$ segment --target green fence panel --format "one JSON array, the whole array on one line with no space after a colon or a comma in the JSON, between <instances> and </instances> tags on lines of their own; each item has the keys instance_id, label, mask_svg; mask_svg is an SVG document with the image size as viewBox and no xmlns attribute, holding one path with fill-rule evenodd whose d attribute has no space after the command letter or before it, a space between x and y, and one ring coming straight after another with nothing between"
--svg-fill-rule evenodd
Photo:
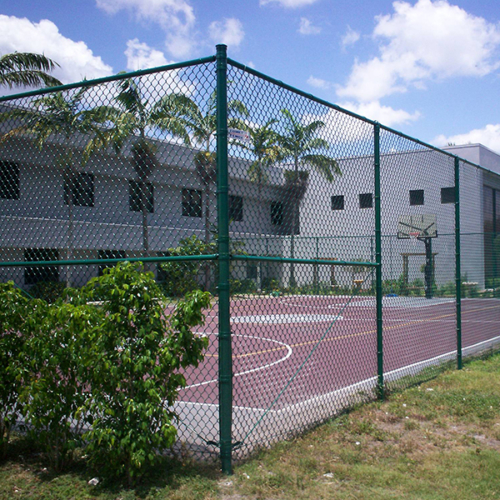
<instances>
[{"instance_id":1,"label":"green fence panel","mask_svg":"<svg viewBox=\"0 0 500 500\"><path fill-rule=\"evenodd\" d=\"M179 298L194 288L212 292L213 302L196 334L210 339L203 363L184 372L187 382L174 406L179 417L177 447L195 456L221 458L223 471L230 474L233 460L325 421L355 405L429 378L449 364L461 368L463 358L500 345L500 175L460 157L460 147L441 150L310 95L226 58L225 46L218 46L215 57L0 98L0 281L12 281L28 295L56 301L66 287L79 288L121 260L140 261L155 277L166 295L165 313L173 312Z\"/></svg>"}]
</instances>

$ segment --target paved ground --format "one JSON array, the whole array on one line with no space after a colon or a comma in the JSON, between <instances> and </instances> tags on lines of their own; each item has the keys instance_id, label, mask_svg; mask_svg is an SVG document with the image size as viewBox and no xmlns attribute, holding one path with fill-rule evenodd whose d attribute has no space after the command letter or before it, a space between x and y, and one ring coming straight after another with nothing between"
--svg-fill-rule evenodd
<instances>
[{"instance_id":1,"label":"paved ground","mask_svg":"<svg viewBox=\"0 0 500 500\"><path fill-rule=\"evenodd\" d=\"M233 430L236 440L242 439L256 426L247 440L254 443L271 442L274 436L282 435L325 418L351 403L370 395L375 388L377 368L376 319L375 299L369 297L313 296L272 297L234 300L232 304L234 399ZM384 342L384 369L388 382L420 371L427 366L456 357L456 306L453 299L428 299L417 297L384 297L383 308ZM177 408L185 425L179 428L183 439L200 443L205 439L218 440L217 404L218 400L217 308L208 312L206 324L199 332L210 337L210 346L204 363L187 374L188 386L181 392ZM500 299L463 299L462 304L462 326L463 346L469 348L466 353L500 341Z\"/></svg>"}]
</instances>

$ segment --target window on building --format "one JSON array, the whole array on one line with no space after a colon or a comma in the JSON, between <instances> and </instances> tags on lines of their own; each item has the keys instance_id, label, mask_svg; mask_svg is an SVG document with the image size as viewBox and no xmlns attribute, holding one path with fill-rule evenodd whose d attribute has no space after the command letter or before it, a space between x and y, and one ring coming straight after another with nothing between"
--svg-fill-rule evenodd
<instances>
[{"instance_id":1,"label":"window on building","mask_svg":"<svg viewBox=\"0 0 500 500\"><path fill-rule=\"evenodd\" d=\"M410 204L411 206L424 205L424 190L410 190L409 192Z\"/></svg>"},{"instance_id":2,"label":"window on building","mask_svg":"<svg viewBox=\"0 0 500 500\"><path fill-rule=\"evenodd\" d=\"M13 162L7 161L0 161L0 198L18 200L20 197L20 182L19 165Z\"/></svg>"},{"instance_id":3,"label":"window on building","mask_svg":"<svg viewBox=\"0 0 500 500\"><path fill-rule=\"evenodd\" d=\"M198 190L190 189L182 189L182 215L189 217L202 217L202 191Z\"/></svg>"},{"instance_id":4,"label":"window on building","mask_svg":"<svg viewBox=\"0 0 500 500\"><path fill-rule=\"evenodd\" d=\"M71 199L73 206L92 207L94 206L94 175L87 173L78 173L70 180L66 180L64 184L64 202L67 206L70 201L70 194L72 195Z\"/></svg>"},{"instance_id":5,"label":"window on building","mask_svg":"<svg viewBox=\"0 0 500 500\"><path fill-rule=\"evenodd\" d=\"M24 267L24 280L26 285L34 285L39 282L59 282L59 266L49 266ZM57 249L38 248L40 249L26 249L24 252L24 260L27 262L54 261L59 260L59 253Z\"/></svg>"},{"instance_id":6,"label":"window on building","mask_svg":"<svg viewBox=\"0 0 500 500\"><path fill-rule=\"evenodd\" d=\"M359 206L361 209L368 208L372 208L373 206L373 197L372 193L365 193L363 194L359 194Z\"/></svg>"},{"instance_id":7,"label":"window on building","mask_svg":"<svg viewBox=\"0 0 500 500\"><path fill-rule=\"evenodd\" d=\"M441 202L442 204L455 203L455 188L453 187L449 187L447 188L441 188Z\"/></svg>"},{"instance_id":8,"label":"window on building","mask_svg":"<svg viewBox=\"0 0 500 500\"><path fill-rule=\"evenodd\" d=\"M338 195L336 196L332 196L331 199L331 206L332 210L344 210L344 196L342 195Z\"/></svg>"},{"instance_id":9,"label":"window on building","mask_svg":"<svg viewBox=\"0 0 500 500\"><path fill-rule=\"evenodd\" d=\"M278 201L274 201L276 202L271 202L270 210L271 216L271 223L274 225L281 225L283 221L283 203Z\"/></svg>"},{"instance_id":10,"label":"window on building","mask_svg":"<svg viewBox=\"0 0 500 500\"><path fill-rule=\"evenodd\" d=\"M123 250L98 250L98 259L126 259L126 252ZM105 264L98 265L98 275L102 277L104 269L113 267L117 264L114 263L109 263Z\"/></svg>"},{"instance_id":11,"label":"window on building","mask_svg":"<svg viewBox=\"0 0 500 500\"><path fill-rule=\"evenodd\" d=\"M229 196L229 219L233 221L243 221L243 198L239 196Z\"/></svg>"},{"instance_id":12,"label":"window on building","mask_svg":"<svg viewBox=\"0 0 500 500\"><path fill-rule=\"evenodd\" d=\"M252 262L248 262L247 264L246 271L246 278L249 279L256 280L258 276L258 268L256 263Z\"/></svg>"},{"instance_id":13,"label":"window on building","mask_svg":"<svg viewBox=\"0 0 500 500\"><path fill-rule=\"evenodd\" d=\"M144 201L146 209L148 213L154 213L154 185L151 183L141 183L134 180L129 180L129 210L136 212L142 212L141 191L144 190Z\"/></svg>"}]
</instances>

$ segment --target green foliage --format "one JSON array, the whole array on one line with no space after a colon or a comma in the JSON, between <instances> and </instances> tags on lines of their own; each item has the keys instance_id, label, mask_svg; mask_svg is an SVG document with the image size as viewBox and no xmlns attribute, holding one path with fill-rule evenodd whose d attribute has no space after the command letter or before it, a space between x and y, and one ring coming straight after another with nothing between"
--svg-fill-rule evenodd
<instances>
[{"instance_id":1,"label":"green foliage","mask_svg":"<svg viewBox=\"0 0 500 500\"><path fill-rule=\"evenodd\" d=\"M160 453L174 443L176 436L174 421L177 417L172 408L180 388L186 384L183 373L188 366L199 366L209 339L194 335L191 328L204 322L202 310L210 306L210 294L196 290L179 303L170 317L165 315L162 294L151 273L144 273L140 263L121 262L115 267L106 269L103 276L92 280L81 290L68 289L64 297L51 304L39 299L27 300L12 284L0 285L0 398L0 444L5 450L11 424L19 412L23 414L29 434L42 447L53 468L60 469L66 465L76 449L85 443L88 460L106 473L115 476L126 474L130 482L134 482L144 471L146 466L156 462Z\"/></svg>"},{"instance_id":2,"label":"green foliage","mask_svg":"<svg viewBox=\"0 0 500 500\"><path fill-rule=\"evenodd\" d=\"M201 268L205 263L202 261L167 261L160 265L163 272L162 289L166 296L177 297L182 296L191 291L196 290L201 288L198 278ZM169 256L189 256L206 254L211 249L211 245L207 245L195 235L181 240L178 247L168 249Z\"/></svg>"},{"instance_id":3,"label":"green foliage","mask_svg":"<svg viewBox=\"0 0 500 500\"><path fill-rule=\"evenodd\" d=\"M280 290L280 285L279 281L275 278L269 277L265 277L262 281L262 290L267 293Z\"/></svg>"},{"instance_id":4,"label":"green foliage","mask_svg":"<svg viewBox=\"0 0 500 500\"><path fill-rule=\"evenodd\" d=\"M159 451L169 447L175 442L176 432L173 422L176 416L171 407L176 399L179 388L186 384L182 370L189 366L198 366L209 340L193 335L191 328L204 322L202 310L210 305L210 296L207 292L194 291L178 304L171 318L166 318L161 300L162 295L151 273L140 272L140 266L122 262L114 268L107 269L102 277L92 280L86 288L89 299L97 289L102 300L98 322L90 340L92 375L89 382L92 396L88 401L88 409L92 417L91 428L84 436L88 443L86 450L92 463L113 475L126 474L130 482L134 481L148 464L152 464L157 460Z\"/></svg>"},{"instance_id":5,"label":"green foliage","mask_svg":"<svg viewBox=\"0 0 500 500\"><path fill-rule=\"evenodd\" d=\"M75 291L67 302L60 300L49 306L45 301L37 301L37 306L31 313L25 324L26 340L23 353L22 372L23 387L20 394L20 399L23 404L22 412L29 425L29 432L35 440L41 444L52 467L58 471L64 467L81 441L81 430L85 420L84 406L89 396L86 383L92 368L92 360L89 356L89 346L93 339L91 334L98 321L99 311L95 306L87 305Z\"/></svg>"},{"instance_id":6,"label":"green foliage","mask_svg":"<svg viewBox=\"0 0 500 500\"><path fill-rule=\"evenodd\" d=\"M255 293L257 290L257 286L255 282L251 279L245 279L241 280L235 279L230 279L230 292L232 295L239 294L244 294Z\"/></svg>"},{"instance_id":7,"label":"green foliage","mask_svg":"<svg viewBox=\"0 0 500 500\"><path fill-rule=\"evenodd\" d=\"M62 282L48 281L40 281L33 286L29 291L29 293L33 298L37 298L42 299L48 302L48 303L52 303L61 298L66 287L66 284Z\"/></svg>"},{"instance_id":8,"label":"green foliage","mask_svg":"<svg viewBox=\"0 0 500 500\"><path fill-rule=\"evenodd\" d=\"M11 426L19 409L18 395L19 389L18 373L19 369L18 357L22 351L25 338L21 332L25 319L28 314L29 303L20 290L15 287L13 281L0 285L0 455L4 455L9 441Z\"/></svg>"}]
</instances>

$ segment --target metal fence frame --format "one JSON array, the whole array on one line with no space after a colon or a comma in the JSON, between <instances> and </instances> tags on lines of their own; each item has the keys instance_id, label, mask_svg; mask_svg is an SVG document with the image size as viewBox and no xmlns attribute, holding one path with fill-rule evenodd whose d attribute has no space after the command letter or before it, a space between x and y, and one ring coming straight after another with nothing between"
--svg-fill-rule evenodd
<instances>
[{"instance_id":1,"label":"metal fence frame","mask_svg":"<svg viewBox=\"0 0 500 500\"><path fill-rule=\"evenodd\" d=\"M482 170L487 170L466 160L378 123L341 108L283 83L228 58L225 45L218 45L216 56L120 75L47 89L28 92L13 97L32 97L59 91L79 88L119 80L125 77L133 77L215 62L217 83L217 174L218 250L217 254L194 256L160 257L125 259L130 261L153 262L213 260L218 267L218 282L217 286L219 301L218 324L219 380L219 440L218 444L223 473L231 473L234 447L232 433L233 411L233 362L231 328L231 313L229 279L231 261L246 261L337 266L348 265L362 265L375 271L376 324L377 336L377 396L384 399L385 383L383 337L384 339L382 273L381 176L381 161L380 132L385 131L424 147L450 157L454 163L455 194L454 209L455 280L456 336L457 368L461 369L463 365L462 330L462 308L460 208L460 165L469 165ZM331 260L291 258L238 254L232 254L230 249L229 210L228 134L227 94L228 84L228 65L250 74L269 83L368 124L373 128L374 205L375 213L375 262L358 262ZM110 264L123 260L118 258L59 261L42 261L30 263L30 266ZM26 262L0 262L0 268L25 266ZM10 101L13 96L0 97L0 103Z\"/></svg>"}]
</instances>

